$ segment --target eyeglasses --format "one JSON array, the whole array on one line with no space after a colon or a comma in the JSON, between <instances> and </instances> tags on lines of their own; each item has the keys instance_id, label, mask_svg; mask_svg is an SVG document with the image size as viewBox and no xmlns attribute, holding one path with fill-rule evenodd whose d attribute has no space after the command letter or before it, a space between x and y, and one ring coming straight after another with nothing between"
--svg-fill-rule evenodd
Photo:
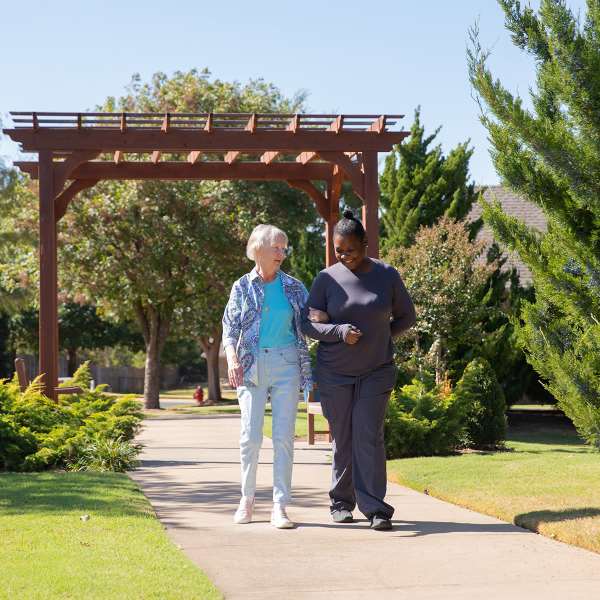
<instances>
[{"instance_id":1,"label":"eyeglasses","mask_svg":"<svg viewBox=\"0 0 600 600\"><path fill-rule=\"evenodd\" d=\"M271 246L271 250L276 253L280 253L284 255L285 257L289 257L290 256L292 252L292 248L290 247L283 248L275 246Z\"/></svg>"}]
</instances>

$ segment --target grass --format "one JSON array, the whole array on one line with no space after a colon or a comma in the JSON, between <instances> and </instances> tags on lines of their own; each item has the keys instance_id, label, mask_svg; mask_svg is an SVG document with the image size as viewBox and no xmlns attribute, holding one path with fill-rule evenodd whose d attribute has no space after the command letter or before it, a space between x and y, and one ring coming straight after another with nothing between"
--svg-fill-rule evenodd
<instances>
[{"instance_id":1,"label":"grass","mask_svg":"<svg viewBox=\"0 0 600 600\"><path fill-rule=\"evenodd\" d=\"M160 397L167 399L172 398L176 399L181 398L188 398L192 401L193 396L196 386L195 385L173 389L165 390L160 390ZM223 390L222 392L225 397L227 397L231 395L236 396L233 392L228 392ZM204 394L205 398L207 394L207 389L206 385L202 385Z\"/></svg>"},{"instance_id":2,"label":"grass","mask_svg":"<svg viewBox=\"0 0 600 600\"><path fill-rule=\"evenodd\" d=\"M562 412L556 404L525 404L515 403L510 406L509 411L514 410L539 411L554 411L558 413Z\"/></svg>"},{"instance_id":3,"label":"grass","mask_svg":"<svg viewBox=\"0 0 600 600\"><path fill-rule=\"evenodd\" d=\"M187 404L172 406L166 409L145 411L146 418L160 418L166 415L198 415L221 414L239 414L240 410L236 399L225 399L217 405L200 407ZM298 406L298 411L296 419L295 434L296 439L307 439L307 427L306 402L300 402ZM265 416L263 432L267 437L272 437L272 416L270 404L265 411ZM322 415L315 415L315 430L328 430L328 423Z\"/></svg>"},{"instance_id":4,"label":"grass","mask_svg":"<svg viewBox=\"0 0 600 600\"><path fill-rule=\"evenodd\" d=\"M388 461L388 473L391 479L419 491L427 490L430 495L491 515L564 542L600 552L600 453L583 444L571 428L526 429L525 426L511 429L507 443L507 451L488 453L469 453L446 457L424 457Z\"/></svg>"},{"instance_id":5,"label":"grass","mask_svg":"<svg viewBox=\"0 0 600 600\"><path fill-rule=\"evenodd\" d=\"M132 481L123 474L46 472L31 474L0 474L0 563L2 567L0 598L37 600L74 599L92 600L114 598L143 599L193 599L212 600L222 597L202 572L169 540L146 499ZM82 515L89 515L89 520L81 520Z\"/></svg>"}]
</instances>

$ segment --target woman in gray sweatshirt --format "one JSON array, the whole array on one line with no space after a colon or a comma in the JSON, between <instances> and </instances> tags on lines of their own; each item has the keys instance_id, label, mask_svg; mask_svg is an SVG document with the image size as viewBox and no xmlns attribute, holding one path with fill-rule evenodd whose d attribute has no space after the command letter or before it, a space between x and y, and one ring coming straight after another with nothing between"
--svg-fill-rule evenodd
<instances>
[{"instance_id":1,"label":"woman in gray sweatshirt","mask_svg":"<svg viewBox=\"0 0 600 600\"><path fill-rule=\"evenodd\" d=\"M415 309L398 271L386 263L368 257L366 252L368 242L364 228L351 211L346 211L334 230L334 248L338 262L320 272L313 283L303 316L303 333L320 341L318 348L316 376L323 413L329 422L333 440L332 484L330 490L332 520L338 523L353 522L352 510L356 507L370 520L372 529L389 530L394 509L384 501L386 490L386 460L383 433L385 414L390 395L395 383L396 371L393 361L392 338L401 334L415 324Z\"/></svg>"}]
</instances>

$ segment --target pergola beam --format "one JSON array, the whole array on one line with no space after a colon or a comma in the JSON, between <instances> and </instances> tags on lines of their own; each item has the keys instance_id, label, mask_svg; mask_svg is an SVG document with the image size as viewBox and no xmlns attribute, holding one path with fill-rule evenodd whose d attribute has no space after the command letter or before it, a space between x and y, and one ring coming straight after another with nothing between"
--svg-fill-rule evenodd
<instances>
[{"instance_id":1,"label":"pergola beam","mask_svg":"<svg viewBox=\"0 0 600 600\"><path fill-rule=\"evenodd\" d=\"M190 164L193 164L197 162L201 156L202 152L200 151L191 151L188 155L187 159Z\"/></svg>"},{"instance_id":2,"label":"pergola beam","mask_svg":"<svg viewBox=\"0 0 600 600\"><path fill-rule=\"evenodd\" d=\"M21 143L25 152L36 152L42 150L62 151L89 150L116 151L145 153L151 150L174 153L196 150L207 152L227 152L231 151L258 153L266 150L290 153L299 153L314 150L347 152L354 151L391 151L394 145L401 143L410 133L406 132L388 132L380 133L355 130L343 130L338 133L318 130L300 130L295 133L285 130L249 131L227 130L191 130L171 128L168 133L152 130L138 130L129 128L123 133L117 130L97 128L92 131L84 129L17 129L3 129L3 132L14 141Z\"/></svg>"},{"instance_id":3,"label":"pergola beam","mask_svg":"<svg viewBox=\"0 0 600 600\"><path fill-rule=\"evenodd\" d=\"M254 180L287 180L291 179L320 180L329 180L332 176L331 164L326 163L314 163L307 165L277 162L270 164L255 162L237 162L230 164L219 162L200 162L192 164L184 162L160 162L155 165L151 163L127 161L118 164L97 161L84 163L72 172L71 177L78 180L129 180L142 179L182 180L186 179L201 180L245 179ZM38 162L27 162L21 161L14 164L34 179L38 179Z\"/></svg>"},{"instance_id":4,"label":"pergola beam","mask_svg":"<svg viewBox=\"0 0 600 600\"><path fill-rule=\"evenodd\" d=\"M70 177L71 173L80 165L97 157L101 153L97 151L79 151L69 155L66 159L59 163L54 165L55 169L54 182L54 191L55 195L61 192L66 182Z\"/></svg>"},{"instance_id":5,"label":"pergola beam","mask_svg":"<svg viewBox=\"0 0 600 600\"><path fill-rule=\"evenodd\" d=\"M337 152L319 151L318 153L319 157L336 165L340 168L351 182L355 193L364 201L365 200L364 183L364 175L357 164L353 163L349 156L343 152Z\"/></svg>"},{"instance_id":6,"label":"pergola beam","mask_svg":"<svg viewBox=\"0 0 600 600\"><path fill-rule=\"evenodd\" d=\"M315 203L319 215L326 221L329 219L330 215L329 205L326 197L311 181L303 180L287 180L287 182L290 186L303 191L307 193Z\"/></svg>"},{"instance_id":7,"label":"pergola beam","mask_svg":"<svg viewBox=\"0 0 600 600\"><path fill-rule=\"evenodd\" d=\"M261 155L260 159L263 163L269 164L277 158L281 153L280 151L267 151ZM300 126L300 118L298 114L295 114L286 129L286 130L296 134Z\"/></svg>"},{"instance_id":8,"label":"pergola beam","mask_svg":"<svg viewBox=\"0 0 600 600\"><path fill-rule=\"evenodd\" d=\"M239 151L230 151L225 154L224 161L229 165L233 164L237 159L240 156L241 152Z\"/></svg>"},{"instance_id":9,"label":"pergola beam","mask_svg":"<svg viewBox=\"0 0 600 600\"><path fill-rule=\"evenodd\" d=\"M299 163L303 165L307 164L311 161L317 158L317 153L313 151L306 151L301 153L297 156L295 160Z\"/></svg>"},{"instance_id":10,"label":"pergola beam","mask_svg":"<svg viewBox=\"0 0 600 600\"><path fill-rule=\"evenodd\" d=\"M280 153L276 151L268 151L264 153L260 156L260 161L266 164L269 164L275 160Z\"/></svg>"},{"instance_id":11,"label":"pergola beam","mask_svg":"<svg viewBox=\"0 0 600 600\"><path fill-rule=\"evenodd\" d=\"M91 180L76 179L70 183L70 185L60 194L55 198L55 217L58 222L64 215L70 202L75 196L79 192L94 186L99 180Z\"/></svg>"}]
</instances>

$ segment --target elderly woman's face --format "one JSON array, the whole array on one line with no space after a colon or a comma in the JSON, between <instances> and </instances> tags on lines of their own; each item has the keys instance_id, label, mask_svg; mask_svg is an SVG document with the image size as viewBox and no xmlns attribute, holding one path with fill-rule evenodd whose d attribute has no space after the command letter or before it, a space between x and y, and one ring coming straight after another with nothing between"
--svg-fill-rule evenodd
<instances>
[{"instance_id":1,"label":"elderly woman's face","mask_svg":"<svg viewBox=\"0 0 600 600\"><path fill-rule=\"evenodd\" d=\"M287 243L284 238L280 237L275 239L272 243L261 247L257 251L257 261L263 268L278 271L287 255Z\"/></svg>"}]
</instances>

